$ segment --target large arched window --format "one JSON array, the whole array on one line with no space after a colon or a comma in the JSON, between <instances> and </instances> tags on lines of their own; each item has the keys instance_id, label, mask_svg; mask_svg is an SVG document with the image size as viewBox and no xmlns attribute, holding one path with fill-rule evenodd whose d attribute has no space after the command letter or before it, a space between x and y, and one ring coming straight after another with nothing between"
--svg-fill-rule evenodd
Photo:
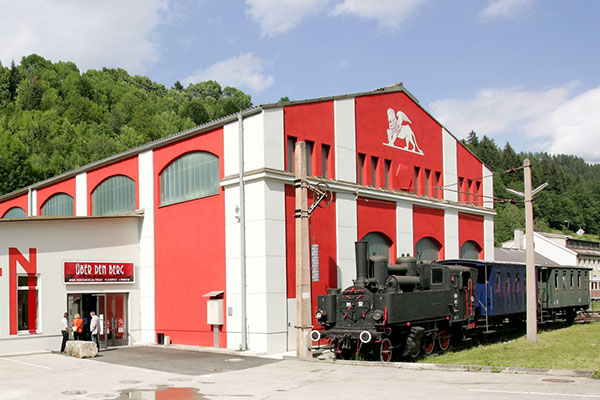
<instances>
[{"instance_id":1,"label":"large arched window","mask_svg":"<svg viewBox=\"0 0 600 400\"><path fill-rule=\"evenodd\" d=\"M121 175L117 175L108 178L98 185L92 194L92 215L105 215L118 214L133 211L135 210L135 181L126 176Z\"/></svg>"},{"instance_id":2,"label":"large arched window","mask_svg":"<svg viewBox=\"0 0 600 400\"><path fill-rule=\"evenodd\" d=\"M46 200L41 209L41 216L74 216L74 202L73 197L65 193L57 193Z\"/></svg>"},{"instance_id":3,"label":"large arched window","mask_svg":"<svg viewBox=\"0 0 600 400\"><path fill-rule=\"evenodd\" d=\"M430 237L425 237L420 240L416 243L415 250L415 255L418 261L435 261L439 259L439 253L441 246L436 240Z\"/></svg>"},{"instance_id":4,"label":"large arched window","mask_svg":"<svg viewBox=\"0 0 600 400\"><path fill-rule=\"evenodd\" d=\"M184 155L175 160L166 167L160 176L160 205L167 205L217 194L219 191L219 161L217 156L206 152L192 152Z\"/></svg>"},{"instance_id":5,"label":"large arched window","mask_svg":"<svg viewBox=\"0 0 600 400\"><path fill-rule=\"evenodd\" d=\"M369 258L374 255L387 257L385 258L390 259L390 252L391 244L387 237L380 233L376 232L371 232L364 236L360 241L367 242L367 254Z\"/></svg>"},{"instance_id":6,"label":"large arched window","mask_svg":"<svg viewBox=\"0 0 600 400\"><path fill-rule=\"evenodd\" d=\"M480 259L481 248L476 242L472 241L467 241L461 246L460 253L460 259L469 259L476 260Z\"/></svg>"},{"instance_id":7,"label":"large arched window","mask_svg":"<svg viewBox=\"0 0 600 400\"><path fill-rule=\"evenodd\" d=\"M26 211L19 207L14 207L12 208L11 208L6 212L2 218L3 219L25 218L26 218Z\"/></svg>"}]
</instances>

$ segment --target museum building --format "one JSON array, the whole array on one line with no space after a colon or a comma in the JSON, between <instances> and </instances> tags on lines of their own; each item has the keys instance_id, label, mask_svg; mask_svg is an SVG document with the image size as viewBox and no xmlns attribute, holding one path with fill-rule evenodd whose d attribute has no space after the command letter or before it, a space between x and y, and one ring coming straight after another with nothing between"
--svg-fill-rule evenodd
<instances>
[{"instance_id":1,"label":"museum building","mask_svg":"<svg viewBox=\"0 0 600 400\"><path fill-rule=\"evenodd\" d=\"M277 353L295 349L295 219L294 162L296 143L305 142L309 185L327 194L309 216L312 269L312 301L332 287L349 287L355 275L353 242L367 240L370 254L386 255L392 260L405 253L423 260L470 258L493 260L493 173L422 107L412 94L400 84L369 92L258 106L104 159L0 197L0 353L59 349L62 313L87 315L93 310L101 317L101 346L163 342L168 336L170 343L247 349L260 353Z\"/></svg>"}]
</instances>

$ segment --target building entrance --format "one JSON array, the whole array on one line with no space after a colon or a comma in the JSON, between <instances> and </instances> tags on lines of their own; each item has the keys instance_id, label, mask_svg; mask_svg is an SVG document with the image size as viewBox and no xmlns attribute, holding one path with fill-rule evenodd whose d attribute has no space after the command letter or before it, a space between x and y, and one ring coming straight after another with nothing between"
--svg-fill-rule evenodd
<instances>
[{"instance_id":1,"label":"building entrance","mask_svg":"<svg viewBox=\"0 0 600 400\"><path fill-rule=\"evenodd\" d=\"M69 317L71 321L76 313L79 313L84 320L84 340L91 340L90 325L91 318L90 312L94 310L99 318L99 341L101 349L110 346L128 345L128 327L127 308L128 294L68 294L68 307Z\"/></svg>"}]
</instances>

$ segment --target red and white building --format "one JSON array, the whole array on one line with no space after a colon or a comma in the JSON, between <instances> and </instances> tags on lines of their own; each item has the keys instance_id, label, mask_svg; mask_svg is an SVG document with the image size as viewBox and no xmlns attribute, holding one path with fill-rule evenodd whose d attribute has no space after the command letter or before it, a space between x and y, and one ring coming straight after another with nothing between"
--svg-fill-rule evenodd
<instances>
[{"instance_id":1,"label":"red and white building","mask_svg":"<svg viewBox=\"0 0 600 400\"><path fill-rule=\"evenodd\" d=\"M219 346L237 350L245 343L253 352L282 352L295 348L295 242L293 150L297 140L306 142L311 184L324 186L333 193L329 206L316 208L310 218L310 242L318 245L318 280L312 282L313 302L330 287L349 287L355 275L353 242L364 238L370 242L370 251L395 257L407 253L425 259L471 257L493 260L493 173L440 124L400 84L366 93L260 106L148 144L0 197L0 353L60 348L60 321L65 310L84 314L94 309L105 322L101 338L106 345L156 342L159 334L170 337L171 343L212 346L218 338Z\"/></svg>"}]
</instances>

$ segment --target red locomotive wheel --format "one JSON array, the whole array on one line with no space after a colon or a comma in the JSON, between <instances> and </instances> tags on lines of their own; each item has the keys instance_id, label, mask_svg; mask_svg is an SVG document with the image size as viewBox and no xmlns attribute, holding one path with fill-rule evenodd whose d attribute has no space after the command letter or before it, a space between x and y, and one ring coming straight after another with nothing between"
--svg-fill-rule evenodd
<instances>
[{"instance_id":1,"label":"red locomotive wheel","mask_svg":"<svg viewBox=\"0 0 600 400\"><path fill-rule=\"evenodd\" d=\"M439 334L437 338L438 340L438 345L440 349L444 352L448 350L451 344L451 339L447 331L444 331Z\"/></svg>"},{"instance_id":2,"label":"red locomotive wheel","mask_svg":"<svg viewBox=\"0 0 600 400\"><path fill-rule=\"evenodd\" d=\"M429 355L432 353L435 347L435 337L432 333L432 335L427 335L423 340L423 350L424 354Z\"/></svg>"},{"instance_id":3,"label":"red locomotive wheel","mask_svg":"<svg viewBox=\"0 0 600 400\"><path fill-rule=\"evenodd\" d=\"M384 338L381 342L380 349L380 360L386 362L387 362L391 361L392 357L392 346L391 342L388 338Z\"/></svg>"}]
</instances>

